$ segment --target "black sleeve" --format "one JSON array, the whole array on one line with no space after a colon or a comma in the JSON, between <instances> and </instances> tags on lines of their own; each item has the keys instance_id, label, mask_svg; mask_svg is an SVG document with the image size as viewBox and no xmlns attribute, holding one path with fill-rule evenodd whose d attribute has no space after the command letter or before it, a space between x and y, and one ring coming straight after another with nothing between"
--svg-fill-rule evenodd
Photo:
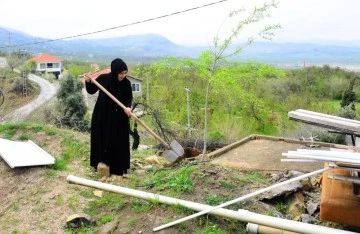
<instances>
[{"instance_id":1,"label":"black sleeve","mask_svg":"<svg viewBox=\"0 0 360 234\"><path fill-rule=\"evenodd\" d=\"M85 86L86 90L89 94L93 94L97 92L99 89L96 85L91 82L85 82ZM97 82L103 86L104 80L105 78L106 80L107 74L103 74L99 76L96 80Z\"/></svg>"}]
</instances>

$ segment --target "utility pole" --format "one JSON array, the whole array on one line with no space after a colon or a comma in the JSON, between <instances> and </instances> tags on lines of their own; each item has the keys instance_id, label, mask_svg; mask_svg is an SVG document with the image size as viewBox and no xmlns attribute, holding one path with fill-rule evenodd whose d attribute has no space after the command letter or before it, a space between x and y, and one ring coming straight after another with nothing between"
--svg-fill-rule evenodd
<instances>
[{"instance_id":1,"label":"utility pole","mask_svg":"<svg viewBox=\"0 0 360 234\"><path fill-rule=\"evenodd\" d=\"M187 96L187 116L188 120L187 129L190 130L190 112L189 99L189 95L190 87L189 89L186 85L185 88L185 89Z\"/></svg>"},{"instance_id":2,"label":"utility pole","mask_svg":"<svg viewBox=\"0 0 360 234\"><path fill-rule=\"evenodd\" d=\"M146 103L148 107L149 105L149 87L148 76L146 76Z\"/></svg>"},{"instance_id":3,"label":"utility pole","mask_svg":"<svg viewBox=\"0 0 360 234\"><path fill-rule=\"evenodd\" d=\"M27 72L25 71L23 71L23 97L26 97L27 95Z\"/></svg>"}]
</instances>

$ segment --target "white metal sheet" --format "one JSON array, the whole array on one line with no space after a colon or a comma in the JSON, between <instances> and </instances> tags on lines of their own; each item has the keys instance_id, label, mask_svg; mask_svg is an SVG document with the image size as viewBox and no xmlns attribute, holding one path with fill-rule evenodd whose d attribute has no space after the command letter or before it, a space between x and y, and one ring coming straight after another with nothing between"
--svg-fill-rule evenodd
<instances>
[{"instance_id":1,"label":"white metal sheet","mask_svg":"<svg viewBox=\"0 0 360 234\"><path fill-rule=\"evenodd\" d=\"M33 142L29 140L25 142L15 141L8 140L0 138L0 155L6 162L11 168L20 167L33 166L46 165L50 165L55 163L55 158L53 157Z\"/></svg>"}]
</instances>

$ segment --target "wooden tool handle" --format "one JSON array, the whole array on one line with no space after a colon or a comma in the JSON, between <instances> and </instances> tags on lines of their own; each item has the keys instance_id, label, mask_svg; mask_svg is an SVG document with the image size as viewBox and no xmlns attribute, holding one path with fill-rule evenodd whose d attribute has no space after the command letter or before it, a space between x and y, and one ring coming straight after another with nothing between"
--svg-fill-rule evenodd
<instances>
[{"instance_id":1,"label":"wooden tool handle","mask_svg":"<svg viewBox=\"0 0 360 234\"><path fill-rule=\"evenodd\" d=\"M170 145L161 138L154 132L142 121L133 113L131 111L131 117L133 118L141 125L155 138L161 143L168 149L172 148L170 146ZM95 84L97 86L114 101L123 109L125 110L126 106L124 105L117 99L107 90L93 78L91 78L91 82Z\"/></svg>"}]
</instances>

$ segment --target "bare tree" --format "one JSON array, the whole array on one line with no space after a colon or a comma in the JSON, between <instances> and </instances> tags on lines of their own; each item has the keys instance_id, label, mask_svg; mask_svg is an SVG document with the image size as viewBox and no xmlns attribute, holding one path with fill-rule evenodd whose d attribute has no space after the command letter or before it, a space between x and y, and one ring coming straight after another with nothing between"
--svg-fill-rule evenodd
<instances>
[{"instance_id":1,"label":"bare tree","mask_svg":"<svg viewBox=\"0 0 360 234\"><path fill-rule=\"evenodd\" d=\"M14 53L9 54L6 56L7 64L10 67L11 71L14 71L15 68L23 64L24 64L27 59L28 56L22 53L16 52Z\"/></svg>"}]
</instances>

